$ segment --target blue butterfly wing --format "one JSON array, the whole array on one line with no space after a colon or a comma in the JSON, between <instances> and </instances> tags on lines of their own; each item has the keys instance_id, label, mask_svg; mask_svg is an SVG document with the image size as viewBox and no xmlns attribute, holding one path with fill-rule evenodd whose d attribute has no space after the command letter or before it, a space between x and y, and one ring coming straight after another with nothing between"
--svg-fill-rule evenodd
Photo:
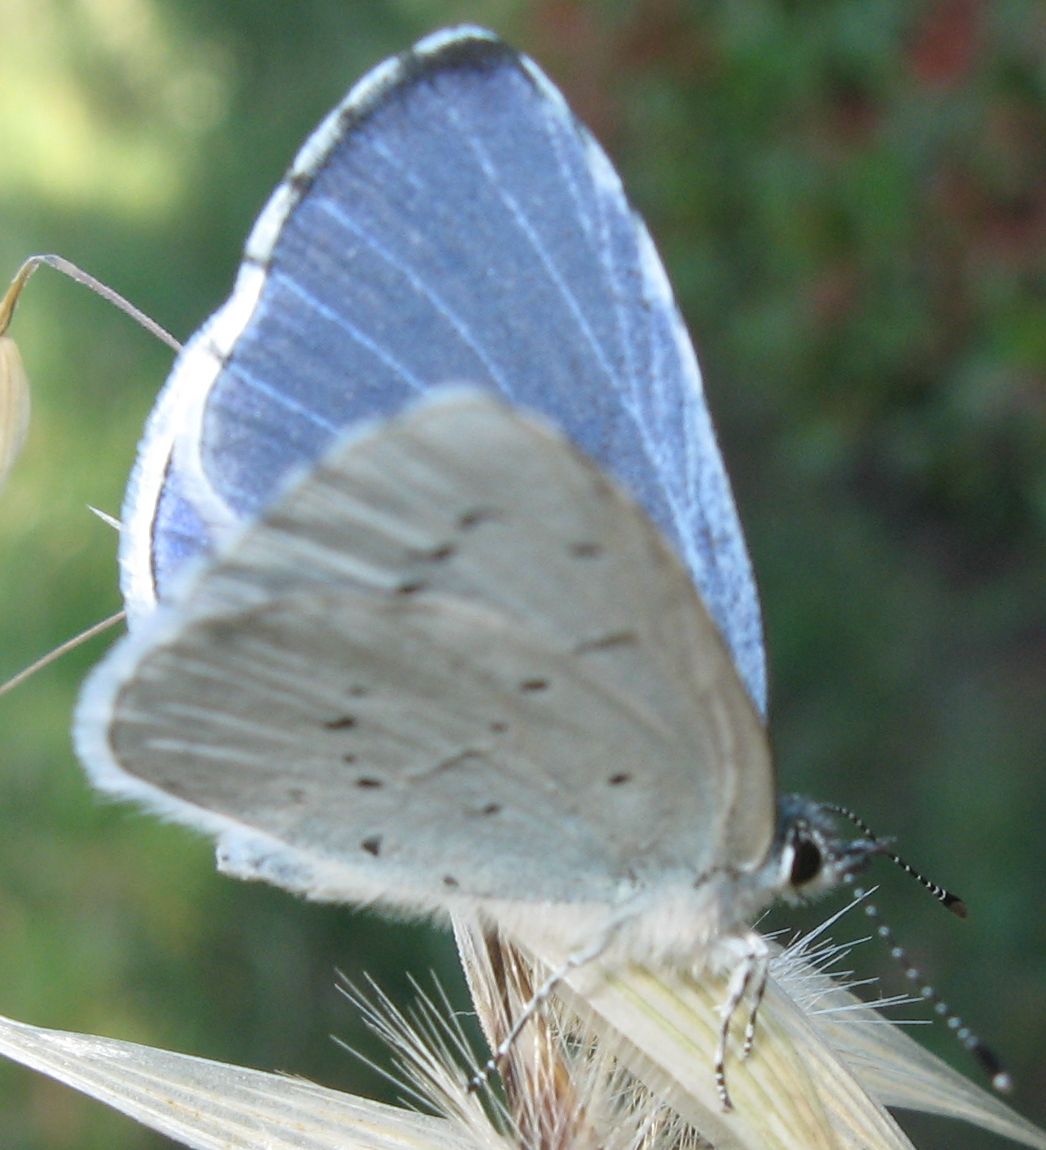
<instances>
[{"instance_id":1,"label":"blue butterfly wing","mask_svg":"<svg viewBox=\"0 0 1046 1150\"><path fill-rule=\"evenodd\" d=\"M233 297L187 347L168 384L163 432L147 433L125 515L124 585L132 606L157 594L193 550L206 551L235 523L257 516L290 474L310 465L346 427L393 412L430 388L449 383L482 384L553 421L633 495L682 555L757 707L766 713L766 672L758 600L744 541L703 395L697 362L655 248L605 155L537 66L478 29L438 33L364 78L311 138L256 224Z\"/></svg>"}]
</instances>

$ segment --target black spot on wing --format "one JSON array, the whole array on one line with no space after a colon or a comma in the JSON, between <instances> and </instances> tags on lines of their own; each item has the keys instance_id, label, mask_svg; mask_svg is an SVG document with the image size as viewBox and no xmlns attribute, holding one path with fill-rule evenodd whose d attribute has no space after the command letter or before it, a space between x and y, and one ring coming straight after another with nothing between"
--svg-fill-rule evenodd
<instances>
[{"instance_id":1,"label":"black spot on wing","mask_svg":"<svg viewBox=\"0 0 1046 1150\"><path fill-rule=\"evenodd\" d=\"M501 514L495 507L477 507L466 510L459 515L457 525L460 531L471 531L484 524L501 519Z\"/></svg>"},{"instance_id":2,"label":"black spot on wing","mask_svg":"<svg viewBox=\"0 0 1046 1150\"><path fill-rule=\"evenodd\" d=\"M457 546L452 542L444 542L427 549L411 551L411 558L420 561L433 564L446 562L455 556L457 552Z\"/></svg>"}]
</instances>

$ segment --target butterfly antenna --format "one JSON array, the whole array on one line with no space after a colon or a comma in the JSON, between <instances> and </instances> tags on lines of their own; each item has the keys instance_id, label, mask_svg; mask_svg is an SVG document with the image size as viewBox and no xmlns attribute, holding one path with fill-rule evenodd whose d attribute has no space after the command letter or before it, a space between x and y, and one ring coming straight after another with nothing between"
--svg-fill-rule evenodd
<instances>
[{"instance_id":1,"label":"butterfly antenna","mask_svg":"<svg viewBox=\"0 0 1046 1150\"><path fill-rule=\"evenodd\" d=\"M10 692L32 676L71 651L124 620L126 612L120 611L89 627L50 651L0 685L0 697Z\"/></svg>"},{"instance_id":2,"label":"butterfly antenna","mask_svg":"<svg viewBox=\"0 0 1046 1150\"><path fill-rule=\"evenodd\" d=\"M890 956L902 969L906 980L912 984L915 994L932 1005L934 1013L945 1020L945 1024L965 1049L969 1051L987 1073L994 1088L1000 1092L1008 1092L1013 1086L1012 1079L994 1052L962 1019L924 978L922 971L912 963L909 953L897 940L891 928L881 917L878 907L867 899L868 891L855 886L855 898L864 899L864 914L876 923L876 934L888 948ZM895 853L883 849L883 854L914 879L936 899L960 918L967 918L967 906L961 899L928 878ZM833 804L824 804L826 809L850 821L871 842L880 841L868 825L849 808ZM852 883L855 876L849 874L843 877L845 882Z\"/></svg>"},{"instance_id":3,"label":"butterfly antenna","mask_svg":"<svg viewBox=\"0 0 1046 1150\"><path fill-rule=\"evenodd\" d=\"M962 899L930 879L897 854L884 848L881 853L917 882L939 902L959 918L965 919L968 915L967 905ZM822 804L823 808L848 820L860 830L862 834L872 842L880 841L868 825L848 807L832 804Z\"/></svg>"},{"instance_id":4,"label":"butterfly antenna","mask_svg":"<svg viewBox=\"0 0 1046 1150\"><path fill-rule=\"evenodd\" d=\"M878 906L865 900L864 914L876 922L876 934L888 948L890 956L902 969L906 980L913 985L915 995L931 1004L936 1015L944 1019L947 1029L952 1032L960 1043L980 1064L987 1074L994 1089L1006 1094L1013 1089L1013 1080L994 1052L964 1021L939 994L931 984L924 982L922 971L913 964L907 950L899 944L892 930L881 918ZM856 886L853 895L858 899L865 899L868 892ZM843 881L852 882L852 875L847 875Z\"/></svg>"}]
</instances>

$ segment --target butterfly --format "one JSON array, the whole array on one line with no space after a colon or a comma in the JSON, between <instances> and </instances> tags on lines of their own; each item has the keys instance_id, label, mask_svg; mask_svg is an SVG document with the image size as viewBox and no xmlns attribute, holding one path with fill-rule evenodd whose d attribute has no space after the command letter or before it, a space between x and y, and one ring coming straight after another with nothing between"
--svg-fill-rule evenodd
<instances>
[{"instance_id":1,"label":"butterfly","mask_svg":"<svg viewBox=\"0 0 1046 1150\"><path fill-rule=\"evenodd\" d=\"M502 924L537 922L574 954L733 969L727 1016L766 975L766 946L749 924L768 902L833 886L861 867L880 845L837 837L830 808L778 793L765 729L766 673L758 600L742 533L705 401L697 362L655 248L608 159L539 68L486 31L465 27L434 34L362 79L307 142L252 230L233 295L185 348L148 423L124 509L120 568L131 628L86 682L74 728L78 752L95 784L216 837L221 869L318 898L377 905L401 913L479 912Z\"/></svg>"}]
</instances>

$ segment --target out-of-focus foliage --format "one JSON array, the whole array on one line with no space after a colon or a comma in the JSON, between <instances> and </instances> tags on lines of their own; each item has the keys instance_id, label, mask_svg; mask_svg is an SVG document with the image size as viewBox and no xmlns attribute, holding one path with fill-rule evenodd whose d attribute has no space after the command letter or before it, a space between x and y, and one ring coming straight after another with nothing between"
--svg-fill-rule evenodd
<instances>
[{"instance_id":1,"label":"out-of-focus foliage","mask_svg":"<svg viewBox=\"0 0 1046 1150\"><path fill-rule=\"evenodd\" d=\"M1041 1122L1046 1088L1042 1019L1046 1017L1041 834L1046 795L1046 323L1042 293L1046 208L1046 14L1038 0L880 0L865 4L656 0L628 3L400 0L235 4L206 0L5 0L0 19L0 275L35 251L56 251L98 275L183 337L225 297L248 226L305 135L361 71L435 27L465 18L487 24L538 59L606 145L659 243L695 337L763 590L774 679L773 730L783 785L850 804L971 905L971 922L954 922L899 876L883 874L893 923L951 1000L1014 1067L1018 1107ZM68 724L77 682L101 649L97 641L0 701L0 1011L40 1024L97 1032L315 1078L350 1089L377 1086L327 1035L360 1042L357 1022L333 992L334 968L372 972L394 995L433 965L454 977L445 939L216 878L207 845L135 813L103 805L87 789L69 751ZM13 327L35 388L31 439L0 497L0 677L116 607L112 530L89 515L88 502L116 514L141 423L166 373L170 356L98 299L44 271L34 279ZM0 1141L12 1150L138 1150L161 1141L46 1081L0 1066ZM922 1146L988 1146L975 1131L912 1122ZM896 985L887 957L868 946L854 963ZM958 1063L946 1035L920 1036Z\"/></svg>"}]
</instances>

